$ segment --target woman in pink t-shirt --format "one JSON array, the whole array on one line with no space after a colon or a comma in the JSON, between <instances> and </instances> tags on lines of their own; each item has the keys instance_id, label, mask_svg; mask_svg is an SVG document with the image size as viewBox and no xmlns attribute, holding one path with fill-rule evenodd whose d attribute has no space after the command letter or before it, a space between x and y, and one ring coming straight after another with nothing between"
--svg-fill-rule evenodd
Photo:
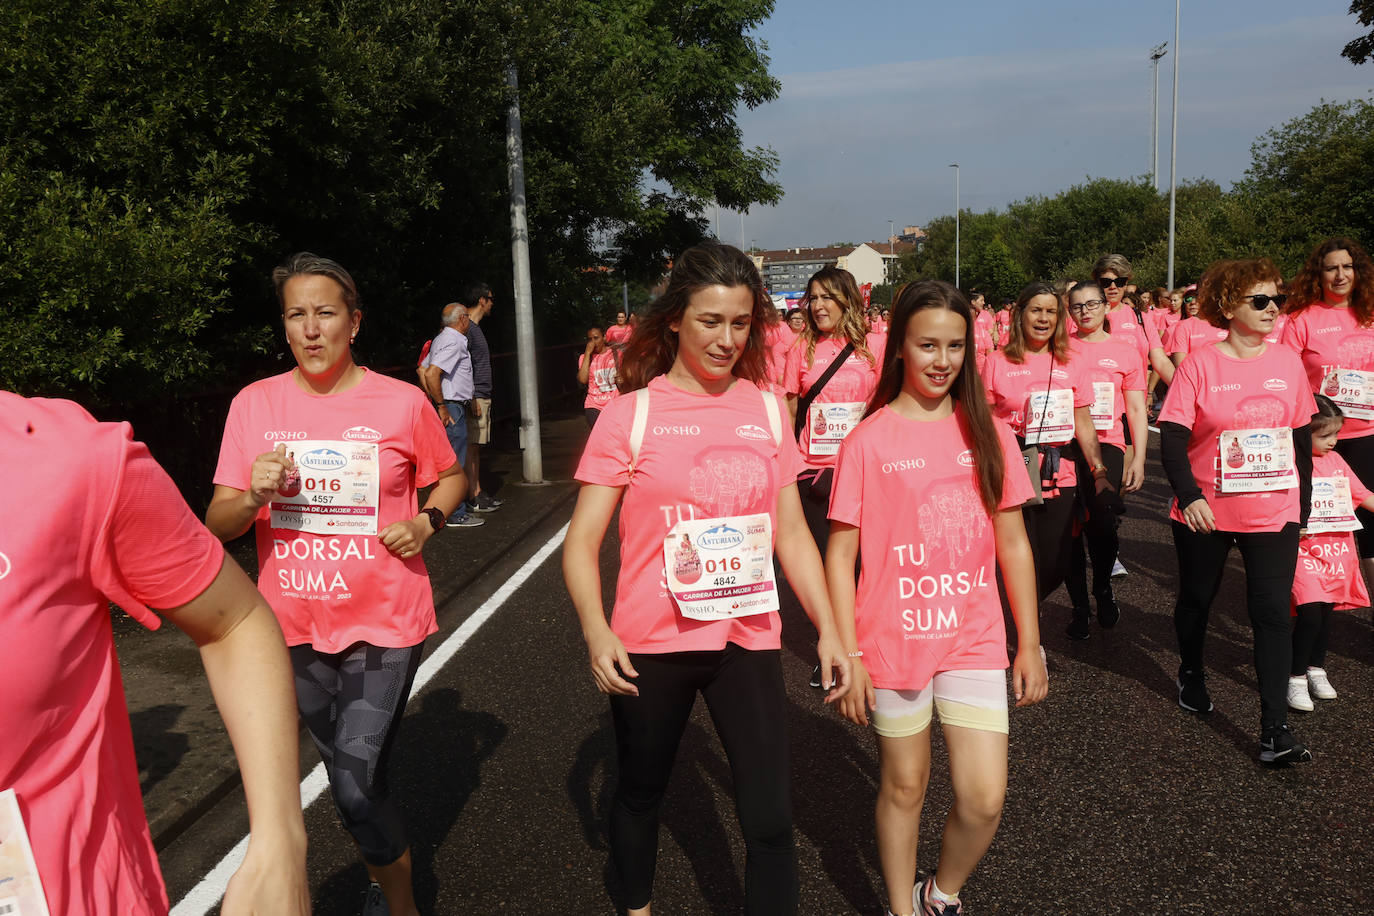
<instances>
[{"instance_id":1,"label":"woman in pink t-shirt","mask_svg":"<svg viewBox=\"0 0 1374 916\"><path fill-rule=\"evenodd\" d=\"M615 324L605 330L605 339L607 344L613 348L620 349L629 341L633 331L633 327L629 322L625 311L617 311L615 320Z\"/></svg>"},{"instance_id":2,"label":"woman in pink t-shirt","mask_svg":"<svg viewBox=\"0 0 1374 916\"><path fill-rule=\"evenodd\" d=\"M959 891L994 838L1007 786L1007 646L996 576L1000 565L1018 638L1011 685L1019 707L1035 703L1047 694L1047 679L1039 641L1033 560L1019 507L1032 493L1013 434L1006 424L992 417L973 359L976 348L973 314L965 298L950 284L926 279L904 287L898 295L881 378L862 423L845 442L840 453L830 511L832 527L826 570L839 631L853 663L853 688L838 706L849 720L866 726L871 709L880 751L877 838L891 914L959 912ZM937 871L915 889L919 821L930 769L930 721L937 707L948 748L955 802L946 825ZM857 588L853 570L862 559Z\"/></svg>"},{"instance_id":3,"label":"woman in pink t-shirt","mask_svg":"<svg viewBox=\"0 0 1374 916\"><path fill-rule=\"evenodd\" d=\"M1075 464L1065 448L1076 442L1093 477L1093 499L1114 508L1116 495L1107 480L1092 419L1093 388L1070 349L1066 307L1049 284L1035 282L1023 288L1012 310L1011 329L1007 345L989 356L980 373L994 415L1009 424L1024 447L1036 446L1032 466L1025 471L1039 486L1041 501L1027 504L1022 512L1035 559L1039 596L1042 601L1065 581L1071 555L1073 512L1078 482Z\"/></svg>"},{"instance_id":4,"label":"woman in pink t-shirt","mask_svg":"<svg viewBox=\"0 0 1374 916\"><path fill-rule=\"evenodd\" d=\"M1187 711L1205 714L1214 708L1205 683L1203 652L1209 614L1232 544L1239 547L1245 564L1248 611L1254 634L1254 657L1260 693L1260 761L1270 764L1309 760L1311 755L1288 728L1286 690L1292 650L1289 632L1289 598L1293 584L1300 528L1307 519L1311 477L1310 422L1316 408L1298 357L1289 348L1265 342L1285 298L1276 293L1281 276L1268 259L1216 262L1198 284L1199 316L1228 331L1226 340L1197 349L1181 365L1160 418L1162 462L1175 496L1170 512L1179 570L1179 585L1174 617L1180 652L1178 704Z\"/></svg>"},{"instance_id":5,"label":"woman in pink t-shirt","mask_svg":"<svg viewBox=\"0 0 1374 916\"><path fill-rule=\"evenodd\" d=\"M587 345L579 359L577 378L579 383L588 387L584 405L584 412L589 427L593 427L601 412L617 393L618 354L608 346L600 328L594 327L587 331Z\"/></svg>"},{"instance_id":6,"label":"woman in pink t-shirt","mask_svg":"<svg viewBox=\"0 0 1374 916\"><path fill-rule=\"evenodd\" d=\"M805 467L797 483L809 527L823 555L829 528L826 514L834 466L841 442L862 418L864 407L874 388L880 366L882 332L868 330L858 285L850 271L830 266L816 272L807 283L806 324L789 356L784 381L795 433ZM837 371L820 387L820 380L838 360Z\"/></svg>"},{"instance_id":7,"label":"woman in pink t-shirt","mask_svg":"<svg viewBox=\"0 0 1374 916\"><path fill-rule=\"evenodd\" d=\"M466 480L440 421L420 389L357 366L350 348L362 320L355 283L341 264L312 254L299 252L272 273L288 342L298 365L293 371L249 385L234 399L227 421L206 526L224 542L256 529L260 586L280 620L294 666L299 712L325 763L336 808L358 847L373 882L364 912L415 916L410 851L400 813L386 792L386 765L420 659L424 638L437 629L431 590L421 551L466 493ZM423 511L417 511L417 488L434 484Z\"/></svg>"},{"instance_id":8,"label":"woman in pink t-shirt","mask_svg":"<svg viewBox=\"0 0 1374 916\"><path fill-rule=\"evenodd\" d=\"M767 390L763 324L771 304L752 260L735 248L710 241L687 250L675 262L668 284L630 343L621 361L621 395L606 408L592 433L575 476L583 485L563 547L564 578L580 619L595 683L610 699L618 752L618 781L610 816L611 859L624 887L622 903L632 915L649 913L658 836L658 810L681 736L698 693L703 695L731 766L746 855L746 912L795 913L798 900L797 862L791 823L787 701L782 678L774 553L820 635L818 649L826 688L835 672L840 680L826 700L839 699L848 687L849 664L834 628L819 552L805 525L795 482L801 465L780 398ZM600 545L619 505L620 559L612 619L606 622L599 568Z\"/></svg>"},{"instance_id":9,"label":"woman in pink t-shirt","mask_svg":"<svg viewBox=\"0 0 1374 916\"><path fill-rule=\"evenodd\" d=\"M1144 443L1148 442L1143 365L1134 346L1110 333L1103 290L1093 281L1078 283L1069 293L1069 310L1078 323L1071 345L1074 361L1079 363L1093 391L1092 421L1097 432L1102 462L1110 485L1125 494L1139 489L1144 479ZM1099 625L1106 629L1116 625L1120 615L1111 584L1111 572L1119 547L1117 532L1120 517L1108 507L1086 504L1087 518L1073 543L1066 585L1073 603L1073 615L1067 631L1070 638L1078 641L1089 636L1091 613L1084 546L1092 562L1092 593L1096 601ZM1091 475L1086 462L1078 458L1076 474L1083 479ZM1142 448L1132 449L1127 463L1127 427L1132 442L1142 443ZM1122 416L1128 421L1123 429Z\"/></svg>"},{"instance_id":10,"label":"woman in pink t-shirt","mask_svg":"<svg viewBox=\"0 0 1374 916\"><path fill-rule=\"evenodd\" d=\"M1331 396L1346 417L1336 450L1365 485L1374 487L1374 265L1363 247L1350 238L1330 238L1315 248L1291 284L1292 302L1282 342L1300 355L1311 389ZM1366 579L1374 582L1374 513L1360 509L1357 514L1363 526L1355 536Z\"/></svg>"}]
</instances>

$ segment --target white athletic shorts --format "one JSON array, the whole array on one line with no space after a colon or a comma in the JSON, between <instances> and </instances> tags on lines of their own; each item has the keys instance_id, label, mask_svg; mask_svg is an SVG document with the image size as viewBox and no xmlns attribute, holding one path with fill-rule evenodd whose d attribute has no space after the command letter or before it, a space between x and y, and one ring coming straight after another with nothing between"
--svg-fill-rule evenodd
<instances>
[{"instance_id":1,"label":"white athletic shorts","mask_svg":"<svg viewBox=\"0 0 1374 916\"><path fill-rule=\"evenodd\" d=\"M876 708L872 717L877 734L887 737L905 737L917 734L931 726L933 708L937 710L942 724L1008 734L1008 699L1007 674L1005 670L956 670L939 672L925 688L912 690L876 689Z\"/></svg>"}]
</instances>

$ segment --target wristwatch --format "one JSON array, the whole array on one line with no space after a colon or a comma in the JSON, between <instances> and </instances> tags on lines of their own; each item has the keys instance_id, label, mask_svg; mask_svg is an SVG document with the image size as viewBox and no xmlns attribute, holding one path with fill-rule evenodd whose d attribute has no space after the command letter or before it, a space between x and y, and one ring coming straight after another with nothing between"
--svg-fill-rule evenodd
<instances>
[{"instance_id":1,"label":"wristwatch","mask_svg":"<svg viewBox=\"0 0 1374 916\"><path fill-rule=\"evenodd\" d=\"M435 533L442 530L446 527L446 517L440 509L433 507L429 507L422 510L427 517Z\"/></svg>"}]
</instances>

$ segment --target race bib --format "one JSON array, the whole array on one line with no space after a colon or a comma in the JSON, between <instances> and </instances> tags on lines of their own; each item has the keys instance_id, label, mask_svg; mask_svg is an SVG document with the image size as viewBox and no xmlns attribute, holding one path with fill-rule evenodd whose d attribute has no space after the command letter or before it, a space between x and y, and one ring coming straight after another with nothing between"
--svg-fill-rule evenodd
<instances>
[{"instance_id":1,"label":"race bib","mask_svg":"<svg viewBox=\"0 0 1374 916\"><path fill-rule=\"evenodd\" d=\"M1052 445L1066 444L1074 437L1074 394L1072 389L1054 389L1048 392L1033 393L1028 396L1026 407L1025 441L1027 445L1043 444Z\"/></svg>"},{"instance_id":2,"label":"race bib","mask_svg":"<svg viewBox=\"0 0 1374 916\"><path fill-rule=\"evenodd\" d=\"M780 609L773 569L771 524L767 512L753 515L679 521L665 537L663 551L668 587L683 616L697 620L720 620L771 612Z\"/></svg>"},{"instance_id":3,"label":"race bib","mask_svg":"<svg viewBox=\"0 0 1374 916\"><path fill-rule=\"evenodd\" d=\"M48 916L49 912L26 829L17 802L16 793L12 788L0 792L0 914L7 916Z\"/></svg>"},{"instance_id":4,"label":"race bib","mask_svg":"<svg viewBox=\"0 0 1374 916\"><path fill-rule=\"evenodd\" d=\"M842 442L863 418L866 402L822 403L813 402L809 407L808 419L810 431L808 454L814 456L828 456L837 454Z\"/></svg>"},{"instance_id":5,"label":"race bib","mask_svg":"<svg viewBox=\"0 0 1374 916\"><path fill-rule=\"evenodd\" d=\"M1322 383L1320 392L1333 400L1345 416L1363 420L1374 420L1374 373L1354 369L1336 368L1327 374Z\"/></svg>"},{"instance_id":6,"label":"race bib","mask_svg":"<svg viewBox=\"0 0 1374 916\"><path fill-rule=\"evenodd\" d=\"M1287 490L1298 486L1298 476L1294 458L1291 429L1285 428L1224 430L1219 437L1220 459L1220 493L1246 493Z\"/></svg>"},{"instance_id":7,"label":"race bib","mask_svg":"<svg viewBox=\"0 0 1374 916\"><path fill-rule=\"evenodd\" d=\"M379 474L378 448L376 443L320 440L306 440L293 443L294 449L288 453L296 465L270 504L272 528L303 531L319 534L363 534L374 535L378 534Z\"/></svg>"},{"instance_id":8,"label":"race bib","mask_svg":"<svg viewBox=\"0 0 1374 916\"><path fill-rule=\"evenodd\" d=\"M617 369L612 366L598 369L593 372L593 383L594 391L598 393L608 393L616 391L617 377Z\"/></svg>"},{"instance_id":9,"label":"race bib","mask_svg":"<svg viewBox=\"0 0 1374 916\"><path fill-rule=\"evenodd\" d=\"M1090 410L1095 429L1100 432L1112 430L1117 418L1115 411L1115 385L1109 381L1098 381L1093 383L1094 401Z\"/></svg>"},{"instance_id":10,"label":"race bib","mask_svg":"<svg viewBox=\"0 0 1374 916\"><path fill-rule=\"evenodd\" d=\"M1308 534L1358 531L1363 527L1356 517L1348 477L1314 477L1312 481L1312 493L1311 510L1307 527Z\"/></svg>"}]
</instances>

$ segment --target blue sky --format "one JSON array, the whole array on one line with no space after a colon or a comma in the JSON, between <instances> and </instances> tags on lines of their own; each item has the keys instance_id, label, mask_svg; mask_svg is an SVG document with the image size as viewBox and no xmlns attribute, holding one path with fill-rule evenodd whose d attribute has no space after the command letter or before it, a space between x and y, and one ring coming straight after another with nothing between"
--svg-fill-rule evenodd
<instances>
[{"instance_id":1,"label":"blue sky","mask_svg":"<svg viewBox=\"0 0 1374 916\"><path fill-rule=\"evenodd\" d=\"M1091 177L1129 178L1149 173L1150 47L1168 40L1171 52L1159 62L1160 184L1167 191L1173 62L1174 3L1169 0L1085 0L929 2L778 0L772 18L756 32L768 45L772 72L784 85L779 100L739 116L745 144L770 146L780 155L784 201L746 214L742 240L738 213L723 211L718 234L727 242L776 247L886 238L888 223L921 225L954 209L954 172L947 164L960 162L960 206L979 212L1034 195L1050 195ZM1182 0L1178 179L1210 178L1226 187L1244 175L1252 143L1264 132L1327 101L1372 98L1374 63L1355 68L1339 52L1360 30L1347 0Z\"/></svg>"}]
</instances>

